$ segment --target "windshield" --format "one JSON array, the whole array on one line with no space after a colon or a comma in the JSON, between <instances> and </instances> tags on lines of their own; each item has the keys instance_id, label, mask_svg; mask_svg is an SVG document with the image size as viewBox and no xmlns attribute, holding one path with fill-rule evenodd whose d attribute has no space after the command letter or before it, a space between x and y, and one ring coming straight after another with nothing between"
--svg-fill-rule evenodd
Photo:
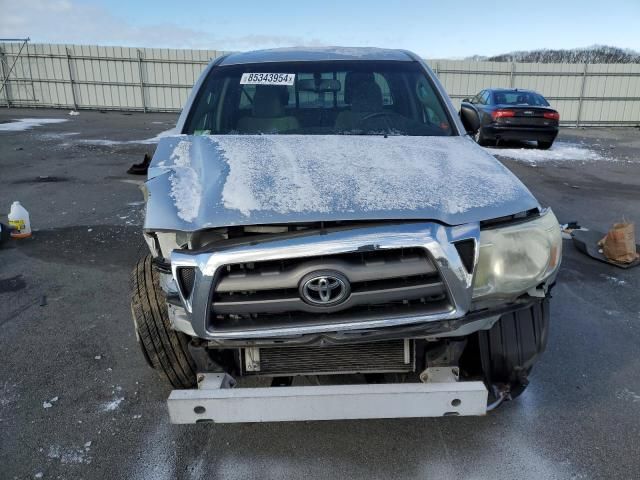
<instances>
[{"instance_id":1,"label":"windshield","mask_svg":"<svg viewBox=\"0 0 640 480\"><path fill-rule=\"evenodd\" d=\"M447 136L453 133L452 126L439 95L420 65L415 62L338 61L328 62L266 63L214 67L203 84L190 111L183 134L329 134Z\"/></svg>"},{"instance_id":2,"label":"windshield","mask_svg":"<svg viewBox=\"0 0 640 480\"><path fill-rule=\"evenodd\" d=\"M515 106L519 105L538 106L550 106L543 96L534 92L514 91L499 91L494 93L495 100L495 104L500 105L511 105Z\"/></svg>"}]
</instances>

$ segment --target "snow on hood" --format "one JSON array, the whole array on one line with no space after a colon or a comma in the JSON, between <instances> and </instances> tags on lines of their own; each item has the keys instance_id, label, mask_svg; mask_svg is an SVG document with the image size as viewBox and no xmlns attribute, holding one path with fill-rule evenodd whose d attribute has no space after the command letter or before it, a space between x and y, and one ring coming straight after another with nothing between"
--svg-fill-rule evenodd
<instances>
[{"instance_id":1,"label":"snow on hood","mask_svg":"<svg viewBox=\"0 0 640 480\"><path fill-rule=\"evenodd\" d=\"M519 180L492 156L465 137L431 137L327 135L221 135L217 136L185 136L161 140L149 170L149 196L145 228L189 231L218 226L341 220L374 220L378 219L435 220L450 224L462 224L499 217L538 207L537 202Z\"/></svg>"}]
</instances>

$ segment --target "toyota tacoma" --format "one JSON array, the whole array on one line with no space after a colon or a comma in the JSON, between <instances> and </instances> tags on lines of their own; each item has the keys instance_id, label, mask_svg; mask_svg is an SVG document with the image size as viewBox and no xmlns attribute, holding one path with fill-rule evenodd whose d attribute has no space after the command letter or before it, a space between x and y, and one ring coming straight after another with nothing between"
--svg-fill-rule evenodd
<instances>
[{"instance_id":1,"label":"toyota tacoma","mask_svg":"<svg viewBox=\"0 0 640 480\"><path fill-rule=\"evenodd\" d=\"M214 59L196 83L178 121L176 134L159 141L144 187L146 210L143 233L150 252L138 261L132 275L132 310L137 338L147 362L174 387L167 401L173 423L237 422L463 415L481 415L524 392L534 362L545 347L549 320L549 297L562 256L559 223L511 172L471 139L481 125L474 110L457 111L435 75L421 58L407 51L366 48L295 48L236 53Z\"/></svg>"}]
</instances>

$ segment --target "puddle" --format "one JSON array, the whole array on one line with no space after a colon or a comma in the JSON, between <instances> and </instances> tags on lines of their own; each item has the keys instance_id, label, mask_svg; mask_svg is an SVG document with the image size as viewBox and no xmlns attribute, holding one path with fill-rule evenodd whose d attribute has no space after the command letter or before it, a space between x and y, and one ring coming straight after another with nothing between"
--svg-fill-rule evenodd
<instances>
[{"instance_id":1,"label":"puddle","mask_svg":"<svg viewBox=\"0 0 640 480\"><path fill-rule=\"evenodd\" d=\"M32 178L16 180L10 183L14 184L26 184L47 183L52 183L67 182L71 180L70 178L66 177L54 176L50 176L45 175Z\"/></svg>"},{"instance_id":2,"label":"puddle","mask_svg":"<svg viewBox=\"0 0 640 480\"><path fill-rule=\"evenodd\" d=\"M15 292L23 289L27 286L21 274L13 277L5 279L0 279L0 293Z\"/></svg>"},{"instance_id":3,"label":"puddle","mask_svg":"<svg viewBox=\"0 0 640 480\"><path fill-rule=\"evenodd\" d=\"M16 243L15 248L25 254L48 262L88 266L95 268L109 270L120 267L133 268L134 263L144 250L140 249L144 243L140 226L101 225L91 226L85 225L47 230L34 231L32 237Z\"/></svg>"}]
</instances>

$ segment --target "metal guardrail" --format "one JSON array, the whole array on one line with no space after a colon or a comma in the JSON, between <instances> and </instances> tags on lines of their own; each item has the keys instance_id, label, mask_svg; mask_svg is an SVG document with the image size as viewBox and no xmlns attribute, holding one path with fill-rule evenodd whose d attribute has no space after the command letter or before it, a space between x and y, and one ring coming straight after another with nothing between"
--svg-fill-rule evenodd
<instances>
[{"instance_id":1,"label":"metal guardrail","mask_svg":"<svg viewBox=\"0 0 640 480\"><path fill-rule=\"evenodd\" d=\"M227 53L221 51L140 49L113 47L94 47L74 45L29 44L28 39L0 39L0 76L4 88L0 89L0 105L10 106L139 111L148 112L179 112L196 78L212 58ZM640 125L640 65L625 66L623 72L619 66L584 64L581 69L574 64L536 64L481 62L434 60L429 62L454 101L473 96L480 90L493 86L509 86L514 87L532 85L552 102L558 102L564 125Z\"/></svg>"}]
</instances>

